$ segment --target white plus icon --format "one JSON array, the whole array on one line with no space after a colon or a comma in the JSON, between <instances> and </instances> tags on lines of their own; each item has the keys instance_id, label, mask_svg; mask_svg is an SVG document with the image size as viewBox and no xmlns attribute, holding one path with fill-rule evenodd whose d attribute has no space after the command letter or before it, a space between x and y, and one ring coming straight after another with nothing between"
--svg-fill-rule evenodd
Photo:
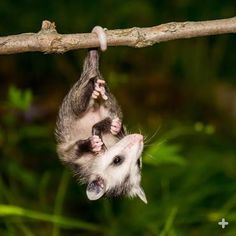
<instances>
[{"instance_id":1,"label":"white plus icon","mask_svg":"<svg viewBox=\"0 0 236 236\"><path fill-rule=\"evenodd\" d=\"M218 221L218 225L222 225L220 226L224 229L226 225L230 224L226 221L225 222L225 218L221 218L223 219L219 222Z\"/></svg>"}]
</instances>

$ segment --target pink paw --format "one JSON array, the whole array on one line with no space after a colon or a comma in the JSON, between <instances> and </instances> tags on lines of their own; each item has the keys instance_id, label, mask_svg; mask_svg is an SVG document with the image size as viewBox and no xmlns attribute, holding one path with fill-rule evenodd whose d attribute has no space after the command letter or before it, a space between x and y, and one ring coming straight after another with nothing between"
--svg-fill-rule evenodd
<instances>
[{"instance_id":1,"label":"pink paw","mask_svg":"<svg viewBox=\"0 0 236 236\"><path fill-rule=\"evenodd\" d=\"M112 121L110 130L113 135L117 135L120 131L122 126L122 124L119 118L117 117L118 118L114 118Z\"/></svg>"},{"instance_id":2,"label":"pink paw","mask_svg":"<svg viewBox=\"0 0 236 236\"><path fill-rule=\"evenodd\" d=\"M95 87L93 92L92 95L93 98L96 99L100 96L99 95L101 95L101 97L105 100L109 99L108 98L105 93L105 86L104 88L105 81L103 80L97 80L95 83Z\"/></svg>"},{"instance_id":3,"label":"pink paw","mask_svg":"<svg viewBox=\"0 0 236 236\"><path fill-rule=\"evenodd\" d=\"M102 148L103 143L99 136L95 135L93 135L90 139L91 141L92 151L96 153L100 152Z\"/></svg>"}]
</instances>

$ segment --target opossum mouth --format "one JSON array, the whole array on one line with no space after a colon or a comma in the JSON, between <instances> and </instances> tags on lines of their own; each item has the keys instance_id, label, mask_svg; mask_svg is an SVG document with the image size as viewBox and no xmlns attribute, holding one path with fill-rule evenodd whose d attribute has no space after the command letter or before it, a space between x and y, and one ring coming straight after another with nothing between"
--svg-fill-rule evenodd
<instances>
[{"instance_id":1,"label":"opossum mouth","mask_svg":"<svg viewBox=\"0 0 236 236\"><path fill-rule=\"evenodd\" d=\"M141 160L141 156L143 149L143 143L141 143L141 146L140 144L138 152L137 157L138 155Z\"/></svg>"}]
</instances>

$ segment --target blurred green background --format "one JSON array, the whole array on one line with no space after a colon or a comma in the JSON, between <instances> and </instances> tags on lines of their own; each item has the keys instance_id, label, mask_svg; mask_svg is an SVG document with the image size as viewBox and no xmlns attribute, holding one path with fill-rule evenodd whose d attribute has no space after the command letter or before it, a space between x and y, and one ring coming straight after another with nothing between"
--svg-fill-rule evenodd
<instances>
[{"instance_id":1,"label":"blurred green background","mask_svg":"<svg viewBox=\"0 0 236 236\"><path fill-rule=\"evenodd\" d=\"M236 35L223 35L166 42L147 48L137 49L125 47L111 47L102 55L101 70L109 86L117 98L123 110L126 124L130 132L142 132L148 139L143 156L143 172L142 184L149 202L147 206L137 199L104 199L93 202L88 201L85 194L85 186L79 186L68 170L59 162L56 152L53 132L58 109L64 96L79 77L86 50L73 51L62 55L45 55L41 53L30 53L0 56L0 235L28 236L37 235L70 236L79 235L109 235L180 236L215 235L236 236L236 79ZM126 28L135 26L146 27L173 21L206 20L231 17L235 15L236 5L234 0L198 1L182 0L172 1L137 0L125 1L104 0L98 1L64 1L0 0L0 36L27 32L36 32L40 30L42 20L56 21L58 33L90 32L95 25L100 25L109 29ZM229 226L223 230L216 224L224 216L229 222Z\"/></svg>"}]
</instances>

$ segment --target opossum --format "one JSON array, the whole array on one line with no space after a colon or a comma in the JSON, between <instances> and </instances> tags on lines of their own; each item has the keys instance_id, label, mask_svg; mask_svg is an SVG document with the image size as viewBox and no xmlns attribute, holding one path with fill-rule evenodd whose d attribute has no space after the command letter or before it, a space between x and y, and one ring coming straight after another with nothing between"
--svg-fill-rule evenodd
<instances>
[{"instance_id":1,"label":"opossum","mask_svg":"<svg viewBox=\"0 0 236 236\"><path fill-rule=\"evenodd\" d=\"M115 98L110 92L102 76L99 71L99 55L97 49L90 49L84 63L82 74L80 78L74 85L64 99L59 111L55 132L57 144L57 151L61 160L70 166L80 181L87 184L86 194L89 200L96 200L103 196L115 196L126 195L131 197L138 196L143 202L147 203L144 191L140 185L141 177L141 156L143 148L143 136L140 134L127 134L122 122L122 112Z\"/></svg>"}]
</instances>

